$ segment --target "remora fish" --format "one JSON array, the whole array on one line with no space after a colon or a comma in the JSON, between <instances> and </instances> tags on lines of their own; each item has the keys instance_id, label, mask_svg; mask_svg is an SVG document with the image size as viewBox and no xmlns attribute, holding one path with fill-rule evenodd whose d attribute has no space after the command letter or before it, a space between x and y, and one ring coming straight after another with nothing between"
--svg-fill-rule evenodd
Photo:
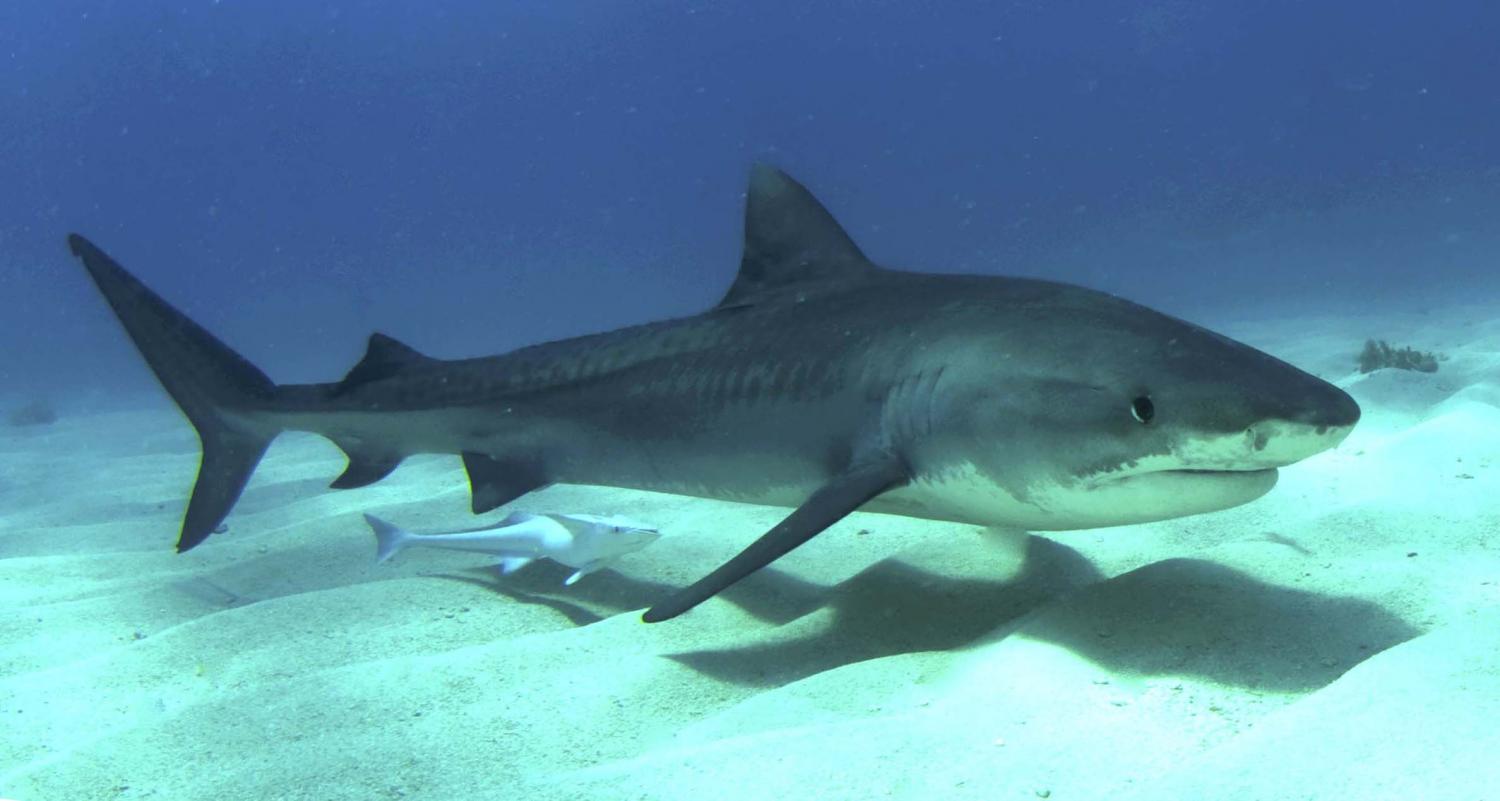
<instances>
[{"instance_id":1,"label":"remora fish","mask_svg":"<svg viewBox=\"0 0 1500 801\"><path fill-rule=\"evenodd\" d=\"M455 531L424 534L412 533L370 514L363 515L377 538L377 562L384 562L409 547L426 547L477 552L499 556L502 573L509 574L538 558L546 558L578 569L563 582L570 586L585 575L609 566L621 556L645 547L661 537L656 528L619 517L582 515L513 513L497 524Z\"/></svg>"},{"instance_id":2,"label":"remora fish","mask_svg":"<svg viewBox=\"0 0 1500 801\"><path fill-rule=\"evenodd\" d=\"M1159 520L1234 507L1269 492L1280 468L1337 445L1360 418L1357 403L1339 388L1246 345L1110 294L1046 280L907 272L875 266L807 190L777 169L758 167L751 173L740 271L722 302L700 315L541 344L488 358L431 359L384 335L372 334L365 357L338 383L281 386L159 297L81 235L68 241L159 379L198 431L204 454L177 545L182 551L201 543L227 515L273 437L288 428L321 433L344 449L350 464L331 486L360 487L381 479L413 452L461 453L471 484L473 510L487 511L554 482L616 486L794 507L790 515L726 564L646 612L647 622L674 617L786 553L858 508L1012 529L1064 530Z\"/></svg>"}]
</instances>

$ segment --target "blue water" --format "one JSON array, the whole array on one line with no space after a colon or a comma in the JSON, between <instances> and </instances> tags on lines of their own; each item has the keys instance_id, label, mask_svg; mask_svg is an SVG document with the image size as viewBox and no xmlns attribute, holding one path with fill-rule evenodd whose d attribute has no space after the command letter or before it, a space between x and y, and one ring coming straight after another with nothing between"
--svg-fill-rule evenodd
<instances>
[{"instance_id":1,"label":"blue water","mask_svg":"<svg viewBox=\"0 0 1500 801\"><path fill-rule=\"evenodd\" d=\"M11 387L89 385L131 353L61 244L66 231L81 230L281 380L330 378L354 360L367 330L380 328L444 356L473 354L703 308L727 286L737 259L740 204L747 164L762 159L791 170L818 193L877 261L910 268L1043 275L1090 284L1182 313L1245 303L1321 304L1466 287L1496 271L1484 254L1500 236L1500 7L1484 2L1196 2L832 3L128 2L6 3L0 10L0 277L1 378ZM116 376L148 387L143 370Z\"/></svg>"}]
</instances>

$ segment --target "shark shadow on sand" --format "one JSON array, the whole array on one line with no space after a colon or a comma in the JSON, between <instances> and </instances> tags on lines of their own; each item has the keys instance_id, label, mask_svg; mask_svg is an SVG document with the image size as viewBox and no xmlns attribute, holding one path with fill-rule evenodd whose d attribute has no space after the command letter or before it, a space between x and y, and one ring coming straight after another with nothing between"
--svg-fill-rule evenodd
<instances>
[{"instance_id":1,"label":"shark shadow on sand","mask_svg":"<svg viewBox=\"0 0 1500 801\"><path fill-rule=\"evenodd\" d=\"M818 585L773 568L760 571L720 595L760 622L781 627L828 608L833 611L831 624L795 639L722 650L708 650L670 655L672 659L718 679L748 686L778 686L847 664L890 655L962 647L1074 589L1099 581L1100 574L1074 550L1044 538L1028 537L1023 571L1013 579L991 581L957 578L916 568L897 558L889 558L834 586ZM559 586L567 567L539 562L500 580L492 569L435 575L481 587L517 602L551 608L579 627L649 604L668 585L635 579L609 569L602 571L565 590Z\"/></svg>"},{"instance_id":2,"label":"shark shadow on sand","mask_svg":"<svg viewBox=\"0 0 1500 801\"><path fill-rule=\"evenodd\" d=\"M1329 596L1268 584L1219 564L1190 558L1157 562L1106 581L1074 550L1044 538L1032 537L1023 573L1012 582L958 580L920 571L897 560L886 560L822 593L821 603L837 610L830 627L796 639L673 655L673 659L721 680L756 686L778 686L854 662L905 653L959 648L1018 634L1055 643L1117 674L1197 676L1222 684L1273 692L1305 692L1326 686L1360 661L1420 634L1418 630L1373 602L1357 598Z\"/></svg>"},{"instance_id":3,"label":"shark shadow on sand","mask_svg":"<svg viewBox=\"0 0 1500 801\"><path fill-rule=\"evenodd\" d=\"M831 622L813 631L768 642L764 636L744 646L677 653L668 657L716 679L745 686L776 687L849 664L894 655L969 647L1019 634L1059 645L1115 673L1144 676L1185 675L1264 692L1306 692L1326 686L1360 661L1422 633L1374 602L1276 586L1216 563L1193 559L1168 559L1105 580L1083 556L1067 546L1042 537L1028 537L1023 570L1009 581L957 578L920 569L891 557L834 586L822 586L777 570L765 569L721 594L760 622L781 627L824 609L832 609ZM547 606L580 627L646 605L668 586L605 570L564 591L559 585L569 568L538 563L499 581L492 570L438 576L480 586L516 602Z\"/></svg>"}]
</instances>

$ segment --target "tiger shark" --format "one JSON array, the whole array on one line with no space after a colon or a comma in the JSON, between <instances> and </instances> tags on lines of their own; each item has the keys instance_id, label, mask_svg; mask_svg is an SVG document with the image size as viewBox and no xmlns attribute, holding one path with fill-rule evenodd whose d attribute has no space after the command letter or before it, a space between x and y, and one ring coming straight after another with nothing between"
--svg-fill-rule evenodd
<instances>
[{"instance_id":1,"label":"tiger shark","mask_svg":"<svg viewBox=\"0 0 1500 801\"><path fill-rule=\"evenodd\" d=\"M79 234L67 240L159 380L198 432L203 453L176 547L183 552L203 542L229 513L271 441L283 430L311 431L333 440L349 458L332 488L358 488L387 477L408 454L460 453L478 514L557 482L624 487L787 507L794 511L727 562L644 612L648 623L673 618L790 551L857 509L969 524L1031 530L1069 530L1154 521L1221 510L1250 502L1271 490L1283 467L1333 447L1347 436L1361 415L1357 403L1339 388L1248 345L1111 294L1044 279L900 271L875 265L807 189L779 170L758 165L748 184L741 265L723 301L701 314L524 347L501 355L453 360L431 358L379 332L370 337L364 358L337 382L281 386L179 311Z\"/></svg>"}]
</instances>

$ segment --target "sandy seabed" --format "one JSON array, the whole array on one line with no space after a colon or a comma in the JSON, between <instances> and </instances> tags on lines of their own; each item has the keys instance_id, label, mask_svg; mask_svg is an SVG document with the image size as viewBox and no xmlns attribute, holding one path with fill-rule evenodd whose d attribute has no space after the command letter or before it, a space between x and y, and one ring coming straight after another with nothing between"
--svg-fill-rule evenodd
<instances>
[{"instance_id":1,"label":"sandy seabed","mask_svg":"<svg viewBox=\"0 0 1500 801\"><path fill-rule=\"evenodd\" d=\"M418 550L376 567L366 510L419 530L468 526L467 487L456 459L419 457L377 486L343 493L323 489L344 463L336 448L315 436L285 435L273 448L223 532L185 556L170 550L198 458L195 436L164 396L146 411L66 415L51 426L0 429L0 796L27 801L118 799L940 799L1500 799L1500 308L1469 307L1374 318L1253 319L1218 327L1348 388L1366 416L1343 446L1286 470L1271 495L1236 510L1157 524L1032 536L860 513L693 613L662 625L641 624L638 611L711 569L778 520L786 510L591 487L555 487L514 505L529 511L617 513L660 525L664 539L567 589L568 568L544 562L502 579L477 555ZM1354 372L1354 356L1368 335L1445 353L1439 373Z\"/></svg>"}]
</instances>

